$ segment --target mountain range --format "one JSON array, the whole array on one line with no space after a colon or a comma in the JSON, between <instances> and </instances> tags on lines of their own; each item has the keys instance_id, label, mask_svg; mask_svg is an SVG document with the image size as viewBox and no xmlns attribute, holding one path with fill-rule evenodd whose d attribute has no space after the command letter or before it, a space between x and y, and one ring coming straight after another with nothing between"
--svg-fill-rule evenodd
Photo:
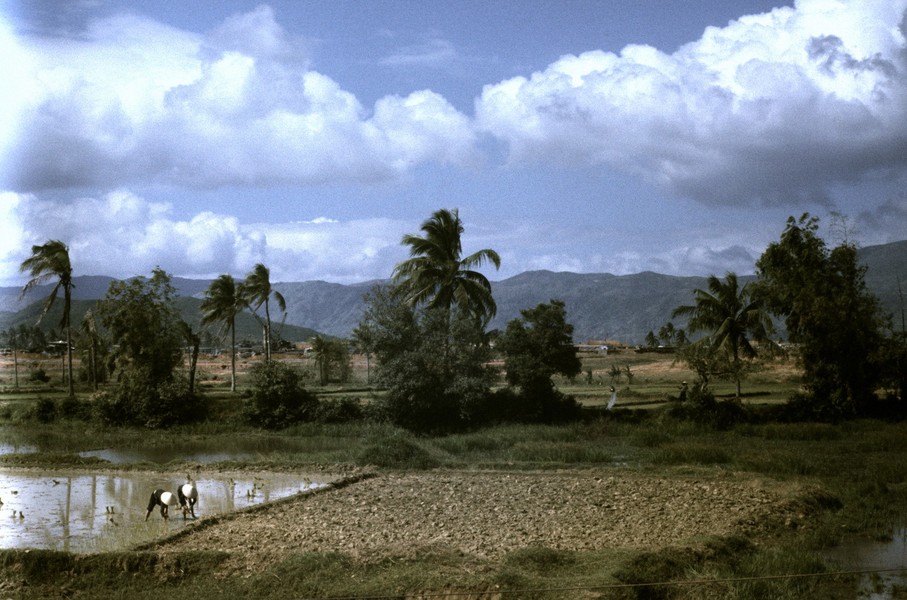
<instances>
[{"instance_id":1,"label":"mountain range","mask_svg":"<svg viewBox=\"0 0 907 600\"><path fill-rule=\"evenodd\" d=\"M626 275L540 271L529 271L491 284L498 314L490 324L490 329L504 329L508 321L520 317L520 311L554 299L565 301L568 322L574 326L574 340L579 343L591 340L615 340L630 345L642 343L648 331L657 331L668 322L675 307L693 302L693 289L707 288L707 278L696 276L672 276L648 272ZM273 283L273 288L281 293L287 301L287 314L281 333L284 338L293 341L305 341L318 333L347 338L359 322L365 306L363 296L380 280L346 285L321 281ZM858 254L860 262L867 267L865 280L869 290L879 298L884 310L895 317L895 324L900 330L904 308L901 285L907 286L907 245L905 241L861 248ZM0 287L0 331L25 322L33 325L51 285L38 287L20 301L20 287ZM97 300L104 297L113 278L101 276L82 276L74 278L73 303L73 322L79 322L83 313ZM180 296L179 308L189 323L198 321L198 306L211 280L173 278L172 283ZM259 339L260 328L252 316L246 314L237 323L237 338ZM51 325L59 321L59 316L50 315L44 322ZM753 280L753 276L740 276L740 283ZM685 321L677 321L675 327L684 327Z\"/></svg>"}]
</instances>

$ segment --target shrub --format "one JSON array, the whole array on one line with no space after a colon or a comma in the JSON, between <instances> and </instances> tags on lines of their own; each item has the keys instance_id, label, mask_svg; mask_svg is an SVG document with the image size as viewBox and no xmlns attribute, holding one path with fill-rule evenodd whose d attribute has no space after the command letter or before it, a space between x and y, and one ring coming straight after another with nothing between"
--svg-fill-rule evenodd
<instances>
[{"instance_id":1,"label":"shrub","mask_svg":"<svg viewBox=\"0 0 907 600\"><path fill-rule=\"evenodd\" d=\"M37 402L33 410L34 417L40 422L45 424L54 421L57 412L57 408L54 400L47 398L40 398Z\"/></svg>"},{"instance_id":2,"label":"shrub","mask_svg":"<svg viewBox=\"0 0 907 600\"><path fill-rule=\"evenodd\" d=\"M60 401L58 408L59 416L71 419L88 419L90 416L90 405L82 401L75 397L67 397Z\"/></svg>"},{"instance_id":3,"label":"shrub","mask_svg":"<svg viewBox=\"0 0 907 600\"><path fill-rule=\"evenodd\" d=\"M384 468L407 469L430 469L439 466L439 461L417 443L407 437L398 434L378 440L364 449L360 455L357 462L362 465L373 465Z\"/></svg>"},{"instance_id":4,"label":"shrub","mask_svg":"<svg viewBox=\"0 0 907 600\"><path fill-rule=\"evenodd\" d=\"M292 367L281 362L265 362L254 365L249 371L249 378L251 393L244 406L245 417L251 424L271 429L279 429L301 421L313 420L317 416L318 402L317 398L303 387L301 373Z\"/></svg>"},{"instance_id":5,"label":"shrub","mask_svg":"<svg viewBox=\"0 0 907 600\"><path fill-rule=\"evenodd\" d=\"M364 412L358 398L350 397L345 396L337 399L321 399L318 404L316 420L323 423L343 423L352 421L363 420Z\"/></svg>"},{"instance_id":6,"label":"shrub","mask_svg":"<svg viewBox=\"0 0 907 600\"><path fill-rule=\"evenodd\" d=\"M677 419L690 421L724 431L739 423L746 423L749 419L749 414L746 408L736 399L727 400L722 402L717 401L710 390L703 390L697 385L690 392L690 399L685 402L672 404L667 410L670 416Z\"/></svg>"},{"instance_id":7,"label":"shrub","mask_svg":"<svg viewBox=\"0 0 907 600\"><path fill-rule=\"evenodd\" d=\"M164 381L155 384L140 370L125 371L117 389L112 392L99 392L92 395L91 399L94 413L99 420L109 425L136 425L154 428L160 428L200 420L207 414L207 408L202 397L189 392L188 383L183 376L176 375Z\"/></svg>"},{"instance_id":8,"label":"shrub","mask_svg":"<svg viewBox=\"0 0 907 600\"><path fill-rule=\"evenodd\" d=\"M29 372L28 377L28 382L35 382L46 383L51 380L43 368L37 368Z\"/></svg>"}]
</instances>

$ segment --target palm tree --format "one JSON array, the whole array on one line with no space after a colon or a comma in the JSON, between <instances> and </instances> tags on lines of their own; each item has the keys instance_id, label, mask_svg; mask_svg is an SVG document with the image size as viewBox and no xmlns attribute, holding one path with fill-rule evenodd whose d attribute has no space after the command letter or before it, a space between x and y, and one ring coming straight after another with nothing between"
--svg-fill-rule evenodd
<instances>
[{"instance_id":1,"label":"palm tree","mask_svg":"<svg viewBox=\"0 0 907 600\"><path fill-rule=\"evenodd\" d=\"M64 305L60 326L65 330L68 356L68 373L69 397L75 397L74 392L70 314L71 310L71 294L73 286L72 271L68 247L59 240L51 240L42 245L32 246L32 256L23 261L20 267L20 272L27 272L32 278L25 284L19 298L24 296L33 288L44 283L49 279L56 277L58 281L45 302L38 323L44 318L54 304L60 290L63 290Z\"/></svg>"},{"instance_id":2,"label":"palm tree","mask_svg":"<svg viewBox=\"0 0 907 600\"><path fill-rule=\"evenodd\" d=\"M269 305L269 301L272 295L279 309L286 314L286 302L283 296L277 291L272 289L269 269L264 265L259 263L254 266L252 271L248 273L242 287L243 297L246 303L252 308L253 314L257 315L256 310L263 306L265 314L264 324L264 345L266 361L271 362L271 321Z\"/></svg>"},{"instance_id":3,"label":"palm tree","mask_svg":"<svg viewBox=\"0 0 907 600\"><path fill-rule=\"evenodd\" d=\"M329 343L322 335L317 335L312 339L311 346L314 357L319 379L319 385L324 386L327 382L329 377L330 349Z\"/></svg>"},{"instance_id":4,"label":"palm tree","mask_svg":"<svg viewBox=\"0 0 907 600\"><path fill-rule=\"evenodd\" d=\"M483 249L462 258L461 235L464 229L456 208L452 210L440 209L421 225L424 237L408 234L402 238L402 244L410 246L410 258L398 264L395 268L393 277L408 302L414 305L424 303L430 308L442 308L449 314L453 304L480 318L486 323L496 314L496 307L489 282L484 275L472 269L489 262L500 268L500 256L492 249Z\"/></svg>"},{"instance_id":5,"label":"palm tree","mask_svg":"<svg viewBox=\"0 0 907 600\"><path fill-rule=\"evenodd\" d=\"M719 278L713 275L708 278L708 290L694 289L695 305L686 305L675 308L671 317L690 315L688 327L691 331L710 331L711 349L715 351L721 349L726 351L730 359L736 386L736 396L740 398L741 390L742 366L741 355L751 359L759 354L752 343L766 341L773 328L770 318L759 302L752 299L749 283L740 288L736 273L728 272L723 283Z\"/></svg>"},{"instance_id":6,"label":"palm tree","mask_svg":"<svg viewBox=\"0 0 907 600\"><path fill-rule=\"evenodd\" d=\"M194 389L198 358L200 350L201 338L199 332L195 331L191 324L181 319L178 323L181 335L186 343L191 347L188 388L190 394L194 394Z\"/></svg>"},{"instance_id":7,"label":"palm tree","mask_svg":"<svg viewBox=\"0 0 907 600\"><path fill-rule=\"evenodd\" d=\"M237 286L232 276L228 274L223 274L212 282L207 290L200 306L203 315L201 325L206 325L216 323L220 323L225 330L229 330L231 334L230 354L231 358L231 391L236 391L236 367L235 320L236 316L246 305L242 299L241 286Z\"/></svg>"},{"instance_id":8,"label":"palm tree","mask_svg":"<svg viewBox=\"0 0 907 600\"><path fill-rule=\"evenodd\" d=\"M88 348L88 352L87 357L89 377L94 391L98 391L98 347L100 340L100 334L94 307L87 310L80 324L80 331L83 339L87 342Z\"/></svg>"}]
</instances>

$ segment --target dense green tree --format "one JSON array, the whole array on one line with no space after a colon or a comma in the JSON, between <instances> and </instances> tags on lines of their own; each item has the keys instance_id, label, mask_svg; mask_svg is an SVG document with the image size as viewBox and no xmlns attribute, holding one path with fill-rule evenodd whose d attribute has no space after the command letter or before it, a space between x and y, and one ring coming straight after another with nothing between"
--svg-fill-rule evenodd
<instances>
[{"instance_id":1,"label":"dense green tree","mask_svg":"<svg viewBox=\"0 0 907 600\"><path fill-rule=\"evenodd\" d=\"M236 316L246 307L241 287L237 285L233 277L228 274L223 274L213 281L209 286L201 303L200 308L202 312L202 325L219 324L230 334L231 380L231 391L236 391L236 348L235 325Z\"/></svg>"},{"instance_id":2,"label":"dense green tree","mask_svg":"<svg viewBox=\"0 0 907 600\"><path fill-rule=\"evenodd\" d=\"M410 258L398 264L393 275L394 282L407 301L414 305L425 303L430 308L440 308L449 312L454 305L461 311L478 316L485 323L496 315L496 306L489 281L482 273L472 270L488 262L500 268L500 256L492 249L482 249L463 258L461 236L464 229L457 210L441 209L420 225L425 237L409 234L403 236L402 243L410 247Z\"/></svg>"},{"instance_id":3,"label":"dense green tree","mask_svg":"<svg viewBox=\"0 0 907 600\"><path fill-rule=\"evenodd\" d=\"M73 284L72 271L68 247L62 242L58 240L51 240L42 245L32 246L32 255L21 263L20 270L27 273L32 278L23 286L22 297L36 286L46 283L50 279L56 278L57 282L45 302L39 321L44 318L54 303L58 294L62 289L64 305L60 325L66 334L68 366L68 390L70 398L75 397L73 377L71 314L71 300Z\"/></svg>"},{"instance_id":4,"label":"dense green tree","mask_svg":"<svg viewBox=\"0 0 907 600\"><path fill-rule=\"evenodd\" d=\"M98 316L107 333L113 353L118 385L112 393L102 393L100 400L96 403L103 419L113 424L137 424L153 427L167 426L199 418L203 412L200 400L191 394L186 381L174 371L182 359L181 320L175 303L176 291L171 284L170 276L161 269L155 269L150 278L137 277L129 280L112 282L105 297L99 305Z\"/></svg>"},{"instance_id":5,"label":"dense green tree","mask_svg":"<svg viewBox=\"0 0 907 600\"><path fill-rule=\"evenodd\" d=\"M379 411L396 424L419 432L448 431L481 422L484 417L495 373L488 365L491 354L481 321L474 315L454 309L450 314L445 308L414 307L390 286L378 286L366 295L366 308L360 328L370 331L371 346L376 357L375 382L388 391L376 404Z\"/></svg>"},{"instance_id":6,"label":"dense green tree","mask_svg":"<svg viewBox=\"0 0 907 600\"><path fill-rule=\"evenodd\" d=\"M270 305L271 298L273 298L282 313L286 313L286 300L278 291L273 289L270 280L270 271L265 265L259 263L254 266L252 271L247 274L241 289L243 299L263 325L263 336L266 361L271 361L271 345L272 339ZM264 307L264 319L258 317L257 311Z\"/></svg>"},{"instance_id":7,"label":"dense green tree","mask_svg":"<svg viewBox=\"0 0 907 600\"><path fill-rule=\"evenodd\" d=\"M818 233L819 219L804 214L799 219L789 218L779 241L770 244L756 263L759 278L757 292L770 311L783 318L790 341L796 345L814 415L827 418L838 418L853 414L866 406L873 398L880 370L872 359L882 342L882 331L885 321L877 299L867 291L864 278L866 268L858 264L856 247L846 242L830 250Z\"/></svg>"},{"instance_id":8,"label":"dense green tree","mask_svg":"<svg viewBox=\"0 0 907 600\"><path fill-rule=\"evenodd\" d=\"M347 381L352 370L350 357L347 343L343 340L337 339L330 339L320 335L312 339L312 347L319 379L319 385L324 385L332 381L343 383Z\"/></svg>"},{"instance_id":9,"label":"dense green tree","mask_svg":"<svg viewBox=\"0 0 907 600\"><path fill-rule=\"evenodd\" d=\"M557 416L554 412L572 404L556 390L552 378L556 373L571 378L581 373L581 364L572 338L573 326L566 322L566 311L564 301L552 300L534 308L521 310L521 318L511 320L495 347L504 354L506 377L509 384L518 388L520 396L524 399L528 418L547 420Z\"/></svg>"},{"instance_id":10,"label":"dense green tree","mask_svg":"<svg viewBox=\"0 0 907 600\"><path fill-rule=\"evenodd\" d=\"M301 421L312 420L316 415L318 404L317 398L303 387L303 375L296 369L284 363L267 361L254 364L249 371L250 395L244 407L245 416L252 424L272 429L282 428Z\"/></svg>"},{"instance_id":11,"label":"dense green tree","mask_svg":"<svg viewBox=\"0 0 907 600\"><path fill-rule=\"evenodd\" d=\"M770 316L759 301L752 296L752 289L748 284L740 287L736 273L728 272L723 281L713 275L708 278L708 290L698 289L693 290L695 304L678 306L672 313L672 317L689 316L688 328L691 332L704 331L709 333L712 352L726 352L729 358L730 376L736 385L736 397L741 396L741 383L748 366L744 359L751 360L759 355L756 343L763 343L768 348L771 344L769 336L773 329Z\"/></svg>"}]
</instances>

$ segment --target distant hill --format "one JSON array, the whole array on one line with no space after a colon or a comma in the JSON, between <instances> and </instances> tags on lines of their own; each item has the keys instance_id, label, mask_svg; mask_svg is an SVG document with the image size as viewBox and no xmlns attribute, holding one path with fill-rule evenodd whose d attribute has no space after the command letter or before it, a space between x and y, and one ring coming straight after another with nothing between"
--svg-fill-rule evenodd
<instances>
[{"instance_id":1,"label":"distant hill","mask_svg":"<svg viewBox=\"0 0 907 600\"><path fill-rule=\"evenodd\" d=\"M504 329L509 320L519 317L521 310L554 299L565 300L568 321L574 325L574 339L578 342L594 339L618 340L628 344L642 343L648 331L656 331L671 319L670 314L675 307L692 302L693 289L707 287L707 278L670 276L649 272L620 276L608 274L581 274L565 272L533 271L491 283L499 314L491 323L492 328ZM377 281L347 285L318 281L275 283L273 287L286 297L288 310L282 337L295 341L305 340L318 333L347 338L358 324L364 309L363 296ZM860 260L867 268L866 280L868 288L877 295L886 311L897 316L896 325L900 325L901 303L898 284L907 295L907 240L859 249ZM0 288L0 331L22 322L33 322L40 310L40 300L48 295L50 285L33 291L27 299L19 301L20 288ZM112 279L106 276L76 277L74 321L78 321L91 302L104 296ZM183 298L180 308L188 322L198 322L198 303L211 281L174 278L173 284ZM259 339L258 323L249 315L245 315L238 326L244 333L238 336ZM59 316L49 316L47 322L53 324L59 322ZM684 327L685 321L675 321L675 326ZM741 282L750 281L753 277L741 277Z\"/></svg>"},{"instance_id":2,"label":"distant hill","mask_svg":"<svg viewBox=\"0 0 907 600\"><path fill-rule=\"evenodd\" d=\"M4 331L11 327L16 327L21 324L34 325L37 321L43 308L43 299L40 299L15 312L0 312L0 331ZM248 312L238 315L236 322L236 341L247 340L258 342L262 337L262 330L257 320ZM272 328L288 341L306 341L320 333L312 329L279 322L279 320L272 323ZM200 305L201 299L188 296L182 296L177 299L177 307L183 319L196 327L200 319ZM41 327L46 330L57 329L62 317L62 299L58 299L48 314L41 322ZM72 303L72 323L80 323L86 312L96 304L98 300L74 299ZM212 333L219 336L221 332L218 327L214 327ZM82 278L77 278L77 286ZM106 294L106 287L102 297Z\"/></svg>"}]
</instances>

